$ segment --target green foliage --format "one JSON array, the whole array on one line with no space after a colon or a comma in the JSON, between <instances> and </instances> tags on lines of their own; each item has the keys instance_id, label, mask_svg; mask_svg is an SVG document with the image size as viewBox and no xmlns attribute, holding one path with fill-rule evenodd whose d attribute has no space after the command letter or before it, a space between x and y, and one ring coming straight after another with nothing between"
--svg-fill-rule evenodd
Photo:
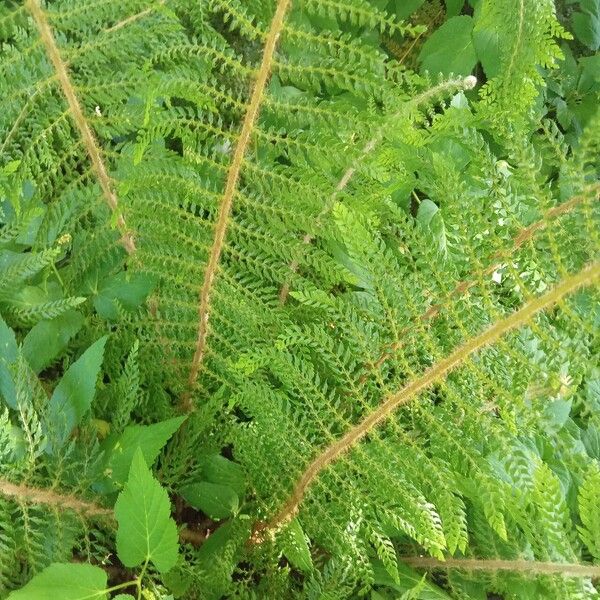
<instances>
[{"instance_id":1,"label":"green foliage","mask_svg":"<svg viewBox=\"0 0 600 600\"><path fill-rule=\"evenodd\" d=\"M50 598L61 598L61 600L81 600L94 598L100 600L106 599L107 575L100 567L87 564L62 564L56 563L47 567L44 571L37 575L25 586L20 590L10 594L10 600L46 600Z\"/></svg>"},{"instance_id":2,"label":"green foliage","mask_svg":"<svg viewBox=\"0 0 600 600\"><path fill-rule=\"evenodd\" d=\"M161 450L168 440L184 421L186 417L175 417L168 420L148 425L128 425L121 434L110 435L102 444L103 456L102 469L107 478L106 484L109 490L115 489L115 485L123 484L128 477L134 456L139 448L145 461L149 465L153 464Z\"/></svg>"},{"instance_id":3,"label":"green foliage","mask_svg":"<svg viewBox=\"0 0 600 600\"><path fill-rule=\"evenodd\" d=\"M423 46L419 57L422 64L422 68L432 73L468 75L472 72L477 60L472 38L473 30L473 19L469 16L455 16L447 21L429 37Z\"/></svg>"},{"instance_id":4,"label":"green foliage","mask_svg":"<svg viewBox=\"0 0 600 600\"><path fill-rule=\"evenodd\" d=\"M46 415L46 428L51 441L50 452L64 445L73 428L79 424L91 405L96 387L96 383L101 367L105 345L107 338L103 337L86 350L80 358L69 367L54 390L48 404Z\"/></svg>"},{"instance_id":5,"label":"green foliage","mask_svg":"<svg viewBox=\"0 0 600 600\"><path fill-rule=\"evenodd\" d=\"M596 0L581 0L577 2L579 10L572 13L571 20L574 34L580 42L593 51L597 51L600 47L600 3ZM575 3L575 0L570 3Z\"/></svg>"},{"instance_id":6,"label":"green foliage","mask_svg":"<svg viewBox=\"0 0 600 600\"><path fill-rule=\"evenodd\" d=\"M343 0L169 0L151 3L140 0L30 0L0 4L0 598L291 598L584 599L598 597L600 412L598 265L600 88L596 2L536 0Z\"/></svg>"},{"instance_id":7,"label":"green foliage","mask_svg":"<svg viewBox=\"0 0 600 600\"><path fill-rule=\"evenodd\" d=\"M128 480L115 505L115 518L118 524L116 543L118 556L124 565L130 567L144 566L136 579L109 587L107 574L101 567L89 564L65 563L53 563L36 575L21 589L10 594L8 600L30 599L44 600L57 597L66 600L107 599L109 593L128 587L137 587L139 600L144 592L142 585L147 567L150 562L161 572L171 570L178 558L176 525L169 515L170 505L166 492L152 476L144 460L142 452L139 447L133 458ZM133 598L127 594L117 594L114 599Z\"/></svg>"},{"instance_id":8,"label":"green foliage","mask_svg":"<svg viewBox=\"0 0 600 600\"><path fill-rule=\"evenodd\" d=\"M124 565L128 567L146 566L150 561L160 573L168 571L177 563L177 531L175 522L170 518L170 504L167 493L154 478L146 465L142 452L138 449L132 461L128 480L115 505L115 515L118 525L116 543L119 556Z\"/></svg>"}]
</instances>

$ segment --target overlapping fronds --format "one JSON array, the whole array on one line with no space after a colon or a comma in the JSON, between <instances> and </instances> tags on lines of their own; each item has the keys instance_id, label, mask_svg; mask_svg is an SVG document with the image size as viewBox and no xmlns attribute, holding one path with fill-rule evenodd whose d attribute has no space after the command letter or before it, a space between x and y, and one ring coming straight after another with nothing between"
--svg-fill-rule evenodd
<instances>
[{"instance_id":1,"label":"overlapping fronds","mask_svg":"<svg viewBox=\"0 0 600 600\"><path fill-rule=\"evenodd\" d=\"M532 126L542 75L561 55L556 39L564 35L550 1L480 2L479 33L495 25L495 71L481 87L474 76L415 74L384 52L381 42L423 34L365 0L285 0L59 1L4 4L0 12L1 160L14 164L14 179L31 182L46 210L32 239L30 256L6 272L44 268L61 259L64 295L77 299L81 286L95 290L101 271L146 276L157 282L144 312L125 315L115 328L106 328L92 313L86 340L104 328L113 335L107 351L107 372L121 374L107 389L121 397L112 416L108 401L91 413L109 419L117 433L154 401L152 416L191 415L162 456L160 475L174 494L182 494L207 469L204 454L217 448L238 464L244 477L230 521L180 561L190 597L356 597L387 581L393 585L450 557L446 588L465 598L473 590L510 594L522 584L533 597L588 598L595 594L586 560L598 560L597 449L589 440L597 430L600 216L597 154L600 116L591 117L576 144L568 145L557 131ZM83 428L86 445L52 456L43 422L49 399L32 372L21 366L37 397L15 402L4 428L27 432L27 439L16 445L7 432L7 467L0 472L0 529L17 515L18 527L0 537L0 556L27 572L45 565L43 539L66 523L52 560L63 560L74 546L87 559L98 558L107 540L85 520L91 488L108 502L116 488L96 481L103 457L93 433ZM59 486L72 503L70 517L48 517L52 489ZM0 585L8 589L27 576L0 568ZM67 254L53 253L65 233L74 241ZM508 570L526 560L553 567ZM305 579L289 579L290 563ZM498 568L478 569L487 558Z\"/></svg>"}]
</instances>

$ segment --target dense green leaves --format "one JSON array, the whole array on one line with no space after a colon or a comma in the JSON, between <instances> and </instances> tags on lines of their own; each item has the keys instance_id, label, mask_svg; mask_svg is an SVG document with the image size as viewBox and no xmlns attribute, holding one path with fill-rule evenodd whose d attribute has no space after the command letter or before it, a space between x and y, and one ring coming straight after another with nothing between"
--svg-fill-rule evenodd
<instances>
[{"instance_id":1,"label":"dense green leaves","mask_svg":"<svg viewBox=\"0 0 600 600\"><path fill-rule=\"evenodd\" d=\"M571 17L573 30L578 40L592 51L597 51L600 47L600 0L579 0L579 10L574 12Z\"/></svg>"},{"instance_id":2,"label":"dense green leaves","mask_svg":"<svg viewBox=\"0 0 600 600\"><path fill-rule=\"evenodd\" d=\"M166 572L175 566L178 556L178 544L177 527L170 515L170 504L167 492L153 477L145 462L142 451L138 449L134 454L127 482L115 505L115 514L118 524L116 544L119 557L126 567L137 567L151 562L159 572Z\"/></svg>"},{"instance_id":3,"label":"dense green leaves","mask_svg":"<svg viewBox=\"0 0 600 600\"><path fill-rule=\"evenodd\" d=\"M541 563L588 568L598 557L598 464L600 453L597 278L600 72L596 0L293 0L179 0L172 2L65 0L0 2L0 327L0 599L22 585L22 599L47 586L51 597L174 598L434 599L581 600L597 596L594 577L537 574ZM461 568L471 558L481 569Z\"/></svg>"}]
</instances>

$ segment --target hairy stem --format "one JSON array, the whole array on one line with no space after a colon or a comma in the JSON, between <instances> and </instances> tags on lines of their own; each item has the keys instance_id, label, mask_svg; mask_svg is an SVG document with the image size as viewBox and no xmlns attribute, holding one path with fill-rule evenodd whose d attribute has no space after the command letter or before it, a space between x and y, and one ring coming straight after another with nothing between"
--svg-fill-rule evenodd
<instances>
[{"instance_id":1,"label":"hairy stem","mask_svg":"<svg viewBox=\"0 0 600 600\"><path fill-rule=\"evenodd\" d=\"M54 491L20 484L15 484L0 478L0 495L12 499L17 502L50 506L56 509L65 510L70 510L84 515L88 517L105 517L112 518L113 511L96 504L82 500L74 496L66 494L62 494Z\"/></svg>"},{"instance_id":2,"label":"hairy stem","mask_svg":"<svg viewBox=\"0 0 600 600\"><path fill-rule=\"evenodd\" d=\"M31 15L38 30L47 55L53 66L74 122L80 134L103 194L105 200L112 212L117 214L116 223L122 236L121 243L129 255L135 251L135 245L132 234L128 230L123 216L119 213L118 200L113 188L113 184L101 155L99 147L92 131L86 119L70 78L67 65L62 58L45 13L41 7L38 0L26 0L25 6Z\"/></svg>"},{"instance_id":3,"label":"hairy stem","mask_svg":"<svg viewBox=\"0 0 600 600\"><path fill-rule=\"evenodd\" d=\"M591 577L595 578L600 577L600 566L566 563L543 562L524 560L518 560L449 558L441 560L430 557L402 557L400 561L415 568L477 570L492 572L501 571L510 571L525 575L562 574L568 576Z\"/></svg>"},{"instance_id":4,"label":"hairy stem","mask_svg":"<svg viewBox=\"0 0 600 600\"><path fill-rule=\"evenodd\" d=\"M411 381L399 391L388 396L382 404L351 429L342 437L323 450L308 466L296 484L289 498L279 512L269 521L256 524L253 532L252 541L259 543L264 540L266 534L274 532L294 517L309 487L320 473L324 469L343 455L374 428L381 423L400 407L414 399L417 395L436 383L446 378L449 373L462 365L474 353L492 344L507 333L527 323L538 313L554 305L566 296L580 288L591 284L600 278L600 261L588 266L581 271L565 279L547 293L526 303L517 311L498 321L482 333L469 339L450 354L433 365L421 376Z\"/></svg>"},{"instance_id":5,"label":"hairy stem","mask_svg":"<svg viewBox=\"0 0 600 600\"><path fill-rule=\"evenodd\" d=\"M213 242L204 274L203 283L199 297L197 342L188 378L188 393L182 400L182 407L186 412L192 409L189 396L197 380L201 364L205 355L208 332L208 324L210 309L210 298L213 284L225 239L234 196L237 188L243 162L259 112L265 88L271 72L276 45L283 27L286 13L292 0L278 0L276 10L266 39L260 68L252 92L239 137L228 172L223 196L220 203L218 218L215 226Z\"/></svg>"}]
</instances>

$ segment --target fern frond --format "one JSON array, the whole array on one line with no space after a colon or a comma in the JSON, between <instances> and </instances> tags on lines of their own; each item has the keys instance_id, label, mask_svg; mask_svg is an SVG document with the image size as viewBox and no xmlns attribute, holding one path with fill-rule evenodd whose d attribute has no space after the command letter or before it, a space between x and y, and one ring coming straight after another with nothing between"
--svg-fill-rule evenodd
<instances>
[{"instance_id":1,"label":"fern frond","mask_svg":"<svg viewBox=\"0 0 600 600\"><path fill-rule=\"evenodd\" d=\"M37 0L28 0L25 4L26 9L30 12L39 31L41 39L50 60L54 68L70 110L71 114L80 133L82 140L95 172L107 203L110 208L116 215L116 222L123 236L122 243L129 254L135 251L135 246L132 236L128 233L123 216L118 212L118 203L117 198L113 190L113 186L93 134L84 115L79 101L68 73L67 67L57 46L46 15Z\"/></svg>"},{"instance_id":2,"label":"fern frond","mask_svg":"<svg viewBox=\"0 0 600 600\"><path fill-rule=\"evenodd\" d=\"M286 13L291 0L279 0L271 24L266 40L260 68L257 74L256 79L228 172L224 192L219 207L219 214L215 226L214 239L203 279L203 285L200 294L198 314L198 333L196 346L188 380L189 386L194 387L205 351L211 291L226 235L228 221L235 192L237 187L242 165L256 120L258 116L265 87L270 75L275 48L283 26Z\"/></svg>"}]
</instances>

